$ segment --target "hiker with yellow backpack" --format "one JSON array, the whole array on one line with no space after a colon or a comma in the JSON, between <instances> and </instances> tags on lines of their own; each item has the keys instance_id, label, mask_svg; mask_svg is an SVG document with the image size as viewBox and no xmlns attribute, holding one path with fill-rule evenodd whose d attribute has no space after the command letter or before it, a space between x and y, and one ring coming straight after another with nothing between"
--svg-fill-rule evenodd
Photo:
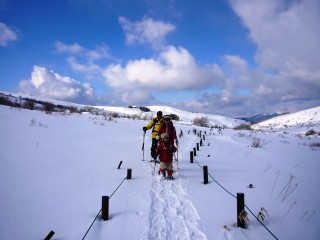
<instances>
[{"instance_id":1,"label":"hiker with yellow backpack","mask_svg":"<svg viewBox=\"0 0 320 240\"><path fill-rule=\"evenodd\" d=\"M163 122L163 116L161 111L158 111L157 113L157 117L151 120L147 125L143 127L144 135L146 132L146 131L152 128L152 133L151 131L152 137L151 152L151 156L152 160L151 161L156 157L156 151L159 139L158 134L159 129L161 125Z\"/></svg>"}]
</instances>

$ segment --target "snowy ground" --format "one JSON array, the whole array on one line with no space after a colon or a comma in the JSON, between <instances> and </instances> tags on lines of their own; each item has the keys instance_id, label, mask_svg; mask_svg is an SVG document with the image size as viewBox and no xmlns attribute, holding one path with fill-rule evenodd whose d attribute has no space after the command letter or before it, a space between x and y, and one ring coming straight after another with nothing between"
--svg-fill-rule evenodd
<instances>
[{"instance_id":1,"label":"snowy ground","mask_svg":"<svg viewBox=\"0 0 320 240\"><path fill-rule=\"evenodd\" d=\"M310 149L310 143L320 143L319 137L298 136L293 133L271 132L257 132L226 130L219 131L202 128L196 128L206 134L203 145L197 153L194 163L190 163L190 153L199 141L199 137L192 133L193 126L175 124L177 132L183 132L179 147L179 166L175 165L175 181L162 181L158 175L153 175L153 165L146 161L142 161L143 126L148 122L139 120L117 119L106 121L101 116L44 114L43 112L15 109L0 105L0 126L1 130L0 145L0 192L1 196L0 225L0 239L43 239L52 229L55 233L52 239L83 239L91 224L94 223L84 239L219 239L233 240L252 239L320 239L320 191L318 185L320 181L320 148ZM249 220L247 229L236 228L236 200L234 196L239 192L244 192ZM110 220L102 221L100 216L93 222L101 208L101 197L105 195L110 196ZM263 222L266 228L257 221L250 211L257 215L262 206L269 214ZM204 186L201 166L208 166L210 175L208 184ZM149 160L150 130L145 139L145 159ZM251 147L254 138L259 140L262 147L256 148ZM132 180L125 180L128 168L132 169ZM119 161L123 161L121 168L117 169ZM253 184L253 188L248 188L249 184Z\"/></svg>"}]
</instances>

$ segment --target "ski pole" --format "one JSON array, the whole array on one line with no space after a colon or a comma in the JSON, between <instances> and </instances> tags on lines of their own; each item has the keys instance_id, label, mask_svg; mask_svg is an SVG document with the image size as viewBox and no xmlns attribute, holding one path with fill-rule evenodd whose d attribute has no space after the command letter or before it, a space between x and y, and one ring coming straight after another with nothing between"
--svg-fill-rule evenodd
<instances>
[{"instance_id":1,"label":"ski pole","mask_svg":"<svg viewBox=\"0 0 320 240\"><path fill-rule=\"evenodd\" d=\"M178 145L177 147L177 169L179 169L179 164L178 155L179 157L178 150Z\"/></svg>"},{"instance_id":2,"label":"ski pole","mask_svg":"<svg viewBox=\"0 0 320 240\"><path fill-rule=\"evenodd\" d=\"M176 152L177 154L176 159L177 165L177 169L179 169L179 165L178 162L179 164L178 156L179 158L178 150L179 146L177 138L176 141Z\"/></svg>"},{"instance_id":3,"label":"ski pole","mask_svg":"<svg viewBox=\"0 0 320 240\"><path fill-rule=\"evenodd\" d=\"M143 138L142 150L143 152L143 157L142 161L146 160L144 158L144 149L145 141L145 137L146 131L144 131Z\"/></svg>"},{"instance_id":4,"label":"ski pole","mask_svg":"<svg viewBox=\"0 0 320 240\"><path fill-rule=\"evenodd\" d=\"M154 158L154 162L153 175L155 174L156 160L156 158Z\"/></svg>"}]
</instances>

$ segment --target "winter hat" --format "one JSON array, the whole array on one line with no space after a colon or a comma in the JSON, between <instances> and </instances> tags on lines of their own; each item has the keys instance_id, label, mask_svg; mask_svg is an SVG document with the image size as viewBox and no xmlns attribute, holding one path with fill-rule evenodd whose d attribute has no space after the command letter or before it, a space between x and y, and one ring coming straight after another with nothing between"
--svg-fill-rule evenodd
<instances>
[{"instance_id":1,"label":"winter hat","mask_svg":"<svg viewBox=\"0 0 320 240\"><path fill-rule=\"evenodd\" d=\"M162 133L161 136L162 139L168 138L169 137L167 133Z\"/></svg>"},{"instance_id":2,"label":"winter hat","mask_svg":"<svg viewBox=\"0 0 320 240\"><path fill-rule=\"evenodd\" d=\"M157 114L158 117L162 117L162 111L158 111Z\"/></svg>"},{"instance_id":3,"label":"winter hat","mask_svg":"<svg viewBox=\"0 0 320 240\"><path fill-rule=\"evenodd\" d=\"M170 115L166 115L165 114L164 119L168 119L171 120L171 116Z\"/></svg>"}]
</instances>

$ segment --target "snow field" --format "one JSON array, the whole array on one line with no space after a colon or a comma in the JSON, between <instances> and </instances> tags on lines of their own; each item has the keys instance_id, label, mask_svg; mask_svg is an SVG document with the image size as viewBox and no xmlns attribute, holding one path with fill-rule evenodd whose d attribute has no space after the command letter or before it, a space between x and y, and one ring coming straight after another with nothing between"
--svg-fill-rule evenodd
<instances>
[{"instance_id":1,"label":"snow field","mask_svg":"<svg viewBox=\"0 0 320 240\"><path fill-rule=\"evenodd\" d=\"M142 127L148 122L123 119L108 121L99 116L85 115L70 115L64 116L34 111L13 109L0 105L0 126L1 130L0 147L0 190L1 200L0 223L0 239L43 239L51 230L55 231L54 239L82 239L87 230L101 208L101 196L111 195L125 177L128 168L132 168L132 180L125 180L110 200L110 220L104 221L97 219L85 239L228 239L232 240L253 239L274 239L249 213L248 229L236 228L236 200L209 177L209 184L203 185L202 170L197 163L190 164L189 154L199 141L199 137L187 132L194 127L174 123L178 132L182 129L184 135L179 144L179 169L175 169L175 181L161 181L158 176L152 176L152 167L147 161L142 161ZM319 227L320 221L319 213L320 192L317 185L320 179L318 172L320 165L319 151L310 149L308 143L320 140L316 137L309 138L274 132L256 132L224 130L220 133L214 130L198 128L207 131L206 139L195 159L202 166L207 165L210 173L219 183L234 195L238 192L244 192L246 204L256 215L263 206L270 214L263 223L280 239L319 239L320 233ZM259 138L265 143L261 148L251 148L253 135ZM150 132L146 132L145 159L150 156ZM116 168L122 159L121 169ZM248 188L248 184L253 184L254 188Z\"/></svg>"}]
</instances>

